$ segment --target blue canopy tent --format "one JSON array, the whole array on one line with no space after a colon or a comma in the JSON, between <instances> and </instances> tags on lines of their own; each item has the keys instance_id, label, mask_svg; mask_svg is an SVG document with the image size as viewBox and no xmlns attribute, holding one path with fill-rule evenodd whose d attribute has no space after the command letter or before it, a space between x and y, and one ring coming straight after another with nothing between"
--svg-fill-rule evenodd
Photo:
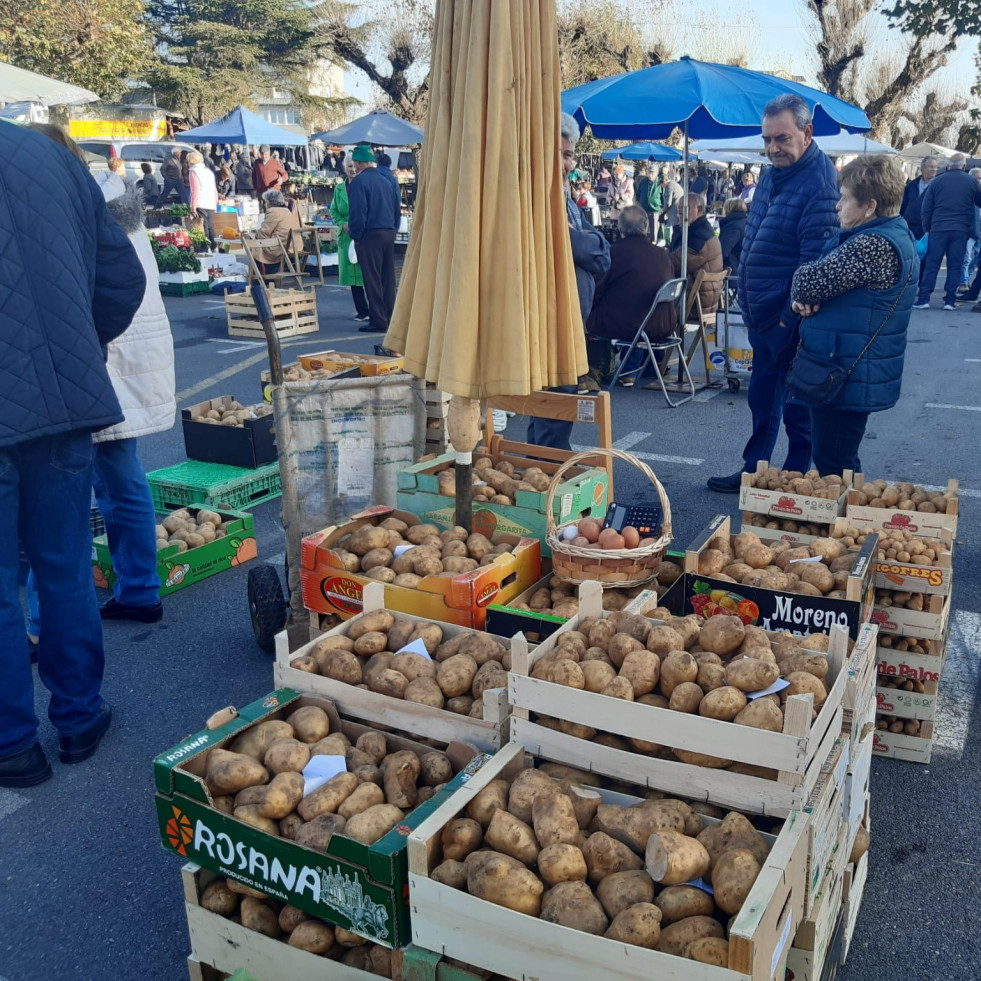
<instances>
[{"instance_id":1,"label":"blue canopy tent","mask_svg":"<svg viewBox=\"0 0 981 981\"><path fill-rule=\"evenodd\" d=\"M197 127L179 134L179 138L184 141L197 144L205 142L246 145L295 146L306 146L308 141L307 137L276 126L242 106L238 107L214 122Z\"/></svg>"},{"instance_id":2,"label":"blue canopy tent","mask_svg":"<svg viewBox=\"0 0 981 981\"><path fill-rule=\"evenodd\" d=\"M758 135L764 106L779 95L799 94L812 109L815 135L831 135L841 132L867 132L872 126L863 110L813 88L786 79L733 66L702 62L684 56L679 60L579 85L561 94L562 109L573 115L584 129L587 125L598 139L654 140L668 138L678 127L684 132L684 188L682 234L682 279L687 273L688 166L690 138L709 139Z\"/></svg>"},{"instance_id":3,"label":"blue canopy tent","mask_svg":"<svg viewBox=\"0 0 981 981\"><path fill-rule=\"evenodd\" d=\"M640 142L607 151L601 155L603 159L612 159L621 158L631 160L677 161L684 159L682 152L668 145L650 142Z\"/></svg>"},{"instance_id":4,"label":"blue canopy tent","mask_svg":"<svg viewBox=\"0 0 981 981\"><path fill-rule=\"evenodd\" d=\"M326 143L345 144L365 143L380 146L401 146L421 143L423 138L423 129L382 110L375 110L360 118L333 129L315 134L311 139L321 140Z\"/></svg>"}]
</instances>

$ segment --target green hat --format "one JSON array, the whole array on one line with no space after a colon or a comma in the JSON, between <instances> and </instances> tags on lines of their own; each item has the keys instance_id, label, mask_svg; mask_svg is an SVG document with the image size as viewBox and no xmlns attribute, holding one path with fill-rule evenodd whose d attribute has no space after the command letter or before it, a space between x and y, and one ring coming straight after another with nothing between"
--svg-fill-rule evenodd
<instances>
[{"instance_id":1,"label":"green hat","mask_svg":"<svg viewBox=\"0 0 981 981\"><path fill-rule=\"evenodd\" d=\"M366 162L373 163L375 159L374 154L369 146L359 145L354 148L352 155L353 162Z\"/></svg>"}]
</instances>

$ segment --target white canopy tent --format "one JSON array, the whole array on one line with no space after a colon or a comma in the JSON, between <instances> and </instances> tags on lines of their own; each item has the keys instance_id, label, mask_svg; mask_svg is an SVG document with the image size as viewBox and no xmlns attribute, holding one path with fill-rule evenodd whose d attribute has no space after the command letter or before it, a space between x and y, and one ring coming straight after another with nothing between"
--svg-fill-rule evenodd
<instances>
[{"instance_id":1,"label":"white canopy tent","mask_svg":"<svg viewBox=\"0 0 981 981\"><path fill-rule=\"evenodd\" d=\"M934 156L944 158L951 158L957 151L950 149L928 142L921 142L912 145L899 152L900 159L918 162L924 157L929 156Z\"/></svg>"},{"instance_id":2,"label":"white canopy tent","mask_svg":"<svg viewBox=\"0 0 981 981\"><path fill-rule=\"evenodd\" d=\"M862 154L895 154L895 150L879 142L869 139L861 134L851 134L843 132L832 136L815 137L815 140L824 152L833 157ZM721 160L729 160L728 154L739 155L762 154L763 150L762 134L732 139L704 140L692 142L691 147L702 159ZM743 162L737 159L731 162Z\"/></svg>"},{"instance_id":3,"label":"white canopy tent","mask_svg":"<svg viewBox=\"0 0 981 981\"><path fill-rule=\"evenodd\" d=\"M98 101L100 96L89 90L16 67L8 63L0 62L0 104L18 102L33 103L45 106L62 105L80 105Z\"/></svg>"}]
</instances>

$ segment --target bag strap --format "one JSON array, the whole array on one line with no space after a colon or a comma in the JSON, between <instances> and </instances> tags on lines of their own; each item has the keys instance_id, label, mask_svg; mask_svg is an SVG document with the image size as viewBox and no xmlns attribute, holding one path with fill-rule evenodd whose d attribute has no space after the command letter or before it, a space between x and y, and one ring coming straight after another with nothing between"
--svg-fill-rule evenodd
<instances>
[{"instance_id":1,"label":"bag strap","mask_svg":"<svg viewBox=\"0 0 981 981\"><path fill-rule=\"evenodd\" d=\"M879 334L886 324L891 318L911 282L914 265L910 263L910 271L905 284L898 294L891 308L856 359L850 368L846 371L846 377L849 377L870 348Z\"/></svg>"}]
</instances>

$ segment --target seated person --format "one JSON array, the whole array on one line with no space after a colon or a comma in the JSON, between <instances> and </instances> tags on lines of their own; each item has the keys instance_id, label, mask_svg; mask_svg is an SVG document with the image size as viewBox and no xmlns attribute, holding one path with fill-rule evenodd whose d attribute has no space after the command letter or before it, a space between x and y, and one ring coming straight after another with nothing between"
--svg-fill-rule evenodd
<instances>
[{"instance_id":1,"label":"seated person","mask_svg":"<svg viewBox=\"0 0 981 981\"><path fill-rule=\"evenodd\" d=\"M706 200L702 194L689 193L688 202L687 274L689 286L693 284L698 272L703 270L707 273L718 273L724 269L721 245L711 224L705 216ZM722 293L722 283L710 283L701 285L699 293L703 313L711 313L717 310ZM675 275L680 277L682 232L679 226L672 237L670 253Z\"/></svg>"},{"instance_id":2,"label":"seated person","mask_svg":"<svg viewBox=\"0 0 981 981\"><path fill-rule=\"evenodd\" d=\"M590 358L590 377L599 383L612 377L612 350L609 340L632 341L638 329L650 310L658 290L673 277L670 259L666 250L649 242L649 224L647 214L640 206L632 205L623 209L618 218L619 239L610 246L611 265L609 271L599 279L591 312L586 324L587 346ZM658 309L647 326L646 333L652 341L662 340L675 331L676 317L673 306L665 305Z\"/></svg>"},{"instance_id":3,"label":"seated person","mask_svg":"<svg viewBox=\"0 0 981 981\"><path fill-rule=\"evenodd\" d=\"M277 189L269 189L262 196L266 209L263 223L256 234L256 238L263 239L278 238L288 251L291 229L302 229L302 220L298 212L290 209L283 193ZM267 271L276 271L281 260L281 253L272 249L262 249L255 252L257 260L267 266Z\"/></svg>"}]
</instances>

